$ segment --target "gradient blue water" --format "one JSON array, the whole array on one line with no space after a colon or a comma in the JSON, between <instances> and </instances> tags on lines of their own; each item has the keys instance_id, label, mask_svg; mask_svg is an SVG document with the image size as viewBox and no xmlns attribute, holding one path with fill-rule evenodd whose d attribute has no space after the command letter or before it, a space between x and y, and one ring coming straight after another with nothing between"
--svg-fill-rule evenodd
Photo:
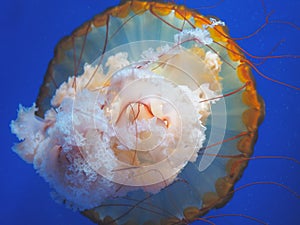
<instances>
[{"instance_id":1,"label":"gradient blue water","mask_svg":"<svg viewBox=\"0 0 300 225\"><path fill-rule=\"evenodd\" d=\"M116 5L118 1L74 0L33 1L8 0L1 4L0 15L1 31L0 40L1 45L0 132L1 136L0 171L0 199L1 203L0 218L0 224L7 225L22 225L26 224L35 225L92 225L90 221L79 214L57 204L50 198L48 185L36 174L31 165L25 163L14 153L10 149L16 138L10 134L9 122L16 117L16 110L19 103L30 106L35 99L49 61L53 55L54 47L61 37L70 33L74 28L104 9L109 5ZM259 138L254 155L286 155L300 159L300 92L275 84L264 79L255 74L259 91L266 103L266 118L259 131ZM242 214L253 216L271 224L300 224L300 200L284 189L273 185L256 185L237 192L232 200L224 208L210 212L209 215L232 213ZM209 9L201 8L202 14L215 15L224 20L230 29L231 35L235 37L245 36L253 31L264 22L264 11L260 0L226 0L216 8ZM256 36L240 42L241 46L253 54L258 55L267 55L280 40L285 39L284 43L278 47L275 54L300 54L300 31L287 25L279 24L271 24ZM258 181L275 181L286 185L300 193L300 165L286 160L266 160L253 160L236 186ZM266 75L300 86L299 59L267 60L260 68ZM276 10L271 19L292 21L300 26L300 1L296 0L277 1L265 0L267 11ZM259 224L240 217L224 217L212 220L217 224ZM192 7L202 7L219 1L185 1Z\"/></svg>"}]
</instances>

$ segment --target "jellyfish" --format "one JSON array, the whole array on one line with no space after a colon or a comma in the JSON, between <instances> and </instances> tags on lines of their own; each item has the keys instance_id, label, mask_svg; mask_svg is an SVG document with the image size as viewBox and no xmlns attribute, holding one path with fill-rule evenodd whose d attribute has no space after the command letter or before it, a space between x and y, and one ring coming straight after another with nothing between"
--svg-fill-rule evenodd
<instances>
[{"instance_id":1,"label":"jellyfish","mask_svg":"<svg viewBox=\"0 0 300 225\"><path fill-rule=\"evenodd\" d=\"M62 39L56 47L54 57L50 62L36 101L30 108L19 106L18 117L11 124L12 131L21 141L12 149L25 161L32 164L53 190L52 197L66 206L79 211L97 224L187 224L200 218L212 209L224 206L233 195L235 183L240 179L252 154L257 137L258 128L264 117L264 102L257 92L249 61L245 57L241 49L229 35L225 23L215 17L207 17L182 5L152 1L134 1L124 1L118 6L108 9L82 25L69 36Z\"/></svg>"}]
</instances>

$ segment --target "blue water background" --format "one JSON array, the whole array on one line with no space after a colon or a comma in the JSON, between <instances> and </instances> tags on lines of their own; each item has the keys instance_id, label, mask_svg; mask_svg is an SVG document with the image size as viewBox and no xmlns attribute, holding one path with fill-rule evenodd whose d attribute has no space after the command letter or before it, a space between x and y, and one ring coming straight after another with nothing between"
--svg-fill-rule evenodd
<instances>
[{"instance_id":1,"label":"blue water background","mask_svg":"<svg viewBox=\"0 0 300 225\"><path fill-rule=\"evenodd\" d=\"M16 154L11 151L11 147L17 140L10 132L9 124L11 120L16 118L16 111L19 103L30 107L35 100L49 61L53 55L53 49L59 40L94 15L102 11L108 6L116 5L119 1L89 0L46 0L42 1L30 0L5 0L1 2L0 17L1 29L0 42L1 51L0 126L0 138L1 142L0 161L0 225L93 225L90 221L77 212L67 209L62 205L56 204L50 197L48 184L40 177L36 173L32 166L22 161ZM255 150L254 156L275 155L291 156L300 160L300 92L271 82L253 73L257 81L257 89L266 102L266 117L259 130L259 137ZM252 216L271 224L300 224L300 200L285 189L274 185L256 185L237 191L232 199L223 209L213 210L207 215L232 214L242 214ZM225 0L218 7L212 8L204 7L221 1L193 1L185 0L186 4L193 8L198 8L204 15L215 15L225 21L233 37L241 37L249 34L263 24L265 18L264 9L260 0ZM286 24L270 24L254 37L239 42L242 47L254 55L267 55L279 41L286 40L276 50L274 54L300 54L300 31ZM288 160L259 159L251 161L242 178L236 185L238 187L248 183L259 181L273 181L281 183L300 193L300 165ZM269 76L300 87L300 59L270 59L259 67L262 72ZM275 1L271 0L264 0L267 12L274 10L274 14L269 18L273 20L285 20L300 25L300 1L296 0ZM241 217L220 217L212 220L215 224L260 224ZM194 224L207 224L197 222Z\"/></svg>"}]
</instances>

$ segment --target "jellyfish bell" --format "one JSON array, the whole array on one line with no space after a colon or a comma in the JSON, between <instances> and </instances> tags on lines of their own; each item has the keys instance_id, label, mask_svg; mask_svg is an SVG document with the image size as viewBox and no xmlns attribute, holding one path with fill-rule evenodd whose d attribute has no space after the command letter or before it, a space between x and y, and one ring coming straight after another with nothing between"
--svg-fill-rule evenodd
<instances>
[{"instance_id":1,"label":"jellyfish bell","mask_svg":"<svg viewBox=\"0 0 300 225\"><path fill-rule=\"evenodd\" d=\"M17 119L11 123L12 132L22 141L13 147L14 151L27 162L32 163L37 171L50 185L54 191L53 198L72 208L77 209L98 224L174 224L191 222L213 208L220 207L227 203L232 195L233 187L247 165L247 160L253 152L253 147L257 137L257 128L263 117L264 105L255 88L255 84L249 67L237 46L230 38L222 21L204 16L183 6L167 3L135 1L126 1L122 4L107 10L81 26L57 45L55 55L50 63L36 102L31 108L20 107Z\"/></svg>"}]
</instances>

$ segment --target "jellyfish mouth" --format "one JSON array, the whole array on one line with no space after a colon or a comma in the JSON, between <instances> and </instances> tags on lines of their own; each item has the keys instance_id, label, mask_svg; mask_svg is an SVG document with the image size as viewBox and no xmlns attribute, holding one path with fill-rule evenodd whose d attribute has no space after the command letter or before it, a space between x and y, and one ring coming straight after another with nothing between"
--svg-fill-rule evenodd
<instances>
[{"instance_id":1,"label":"jellyfish mouth","mask_svg":"<svg viewBox=\"0 0 300 225\"><path fill-rule=\"evenodd\" d=\"M45 120L38 123L35 130L39 130L39 143L35 143L33 151L28 159L33 161L43 176L63 198L69 200L76 208L85 209L97 206L107 198L112 197L124 196L130 191L141 189L147 192L156 193L173 183L184 168L190 162L195 162L199 152L205 140L205 123L211 112L211 100L220 95L221 86L217 78L220 67L217 54L210 53L205 55L185 50L177 44L171 46L165 43L151 41L131 44L107 53L92 64L85 64L83 75L71 77L57 89L51 103L53 107L45 115ZM141 52L139 59L129 60L126 49L137 50ZM35 107L27 113L32 115L37 110ZM154 48L144 49L140 46L157 46ZM30 138L25 138L25 142L30 142Z\"/></svg>"}]
</instances>

